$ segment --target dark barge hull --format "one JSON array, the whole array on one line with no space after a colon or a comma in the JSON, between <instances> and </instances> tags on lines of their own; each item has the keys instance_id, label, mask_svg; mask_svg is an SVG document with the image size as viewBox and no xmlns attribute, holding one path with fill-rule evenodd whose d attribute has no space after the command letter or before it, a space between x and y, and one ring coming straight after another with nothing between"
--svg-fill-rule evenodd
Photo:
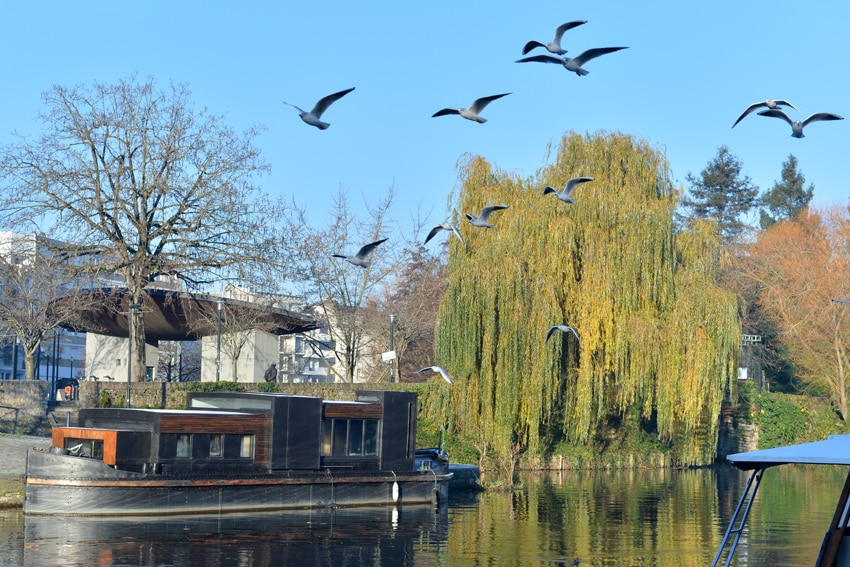
<instances>
[{"instance_id":1,"label":"dark barge hull","mask_svg":"<svg viewBox=\"0 0 850 567\"><path fill-rule=\"evenodd\" d=\"M143 474L116 470L98 460L34 450L29 450L27 461L24 513L31 515L82 515L89 516L170 515L216 513L256 512L303 508L319 508L357 506L386 506L429 503L435 505L447 500L451 473L442 474L431 470L401 472L359 472L327 469L319 471L297 471L228 477L213 475L180 475Z\"/></svg>"}]
</instances>

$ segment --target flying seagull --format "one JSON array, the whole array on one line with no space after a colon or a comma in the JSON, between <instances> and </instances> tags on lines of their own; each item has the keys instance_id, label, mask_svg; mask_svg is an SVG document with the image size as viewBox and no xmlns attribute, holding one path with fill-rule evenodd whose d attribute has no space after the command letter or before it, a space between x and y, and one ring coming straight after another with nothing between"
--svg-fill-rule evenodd
<instances>
[{"instance_id":1,"label":"flying seagull","mask_svg":"<svg viewBox=\"0 0 850 567\"><path fill-rule=\"evenodd\" d=\"M587 50L574 58L563 57L563 58L550 55L540 55L523 58L516 61L517 63L530 62L537 62L559 64L563 65L568 71L574 72L580 76L589 74L589 71L582 68L584 64L593 59L602 55L618 51L628 47L608 47L606 48L595 48Z\"/></svg>"},{"instance_id":2,"label":"flying seagull","mask_svg":"<svg viewBox=\"0 0 850 567\"><path fill-rule=\"evenodd\" d=\"M284 103L294 108L299 111L299 116L305 123L323 130L328 128L330 124L320 120L321 116L328 108L331 104L355 89L354 87L323 97L318 101L310 112L305 111L299 107L284 101Z\"/></svg>"},{"instance_id":3,"label":"flying seagull","mask_svg":"<svg viewBox=\"0 0 850 567\"><path fill-rule=\"evenodd\" d=\"M478 98L468 108L445 108L438 111L431 116L435 117L453 114L458 114L464 118L480 123L486 122L486 119L480 117L479 115L490 102L512 93L501 94Z\"/></svg>"},{"instance_id":4,"label":"flying seagull","mask_svg":"<svg viewBox=\"0 0 850 567\"><path fill-rule=\"evenodd\" d=\"M771 109L757 113L760 115L784 119L792 128L792 132L791 136L797 138L804 138L803 128L810 123L818 121L822 121L843 120L844 118L836 114L825 112L820 112L812 114L802 121L793 120L783 111L779 109Z\"/></svg>"},{"instance_id":5,"label":"flying seagull","mask_svg":"<svg viewBox=\"0 0 850 567\"><path fill-rule=\"evenodd\" d=\"M459 240L463 243L464 242L458 228L450 223L446 222L443 222L433 228L429 233L424 242L426 244L438 233L443 230L450 231L456 235Z\"/></svg>"},{"instance_id":6,"label":"flying seagull","mask_svg":"<svg viewBox=\"0 0 850 567\"><path fill-rule=\"evenodd\" d=\"M348 256L337 254L332 254L332 257L341 258L356 266L359 266L365 269L371 265L371 262L366 259L369 254L379 245L386 241L387 238L382 239L363 246L354 256Z\"/></svg>"},{"instance_id":7,"label":"flying seagull","mask_svg":"<svg viewBox=\"0 0 850 567\"><path fill-rule=\"evenodd\" d=\"M546 339L547 343L549 339L556 331L559 331L567 333L571 333L575 336L577 340L580 340L579 336L576 330L570 326L562 325L555 325L550 328L547 333Z\"/></svg>"},{"instance_id":8,"label":"flying seagull","mask_svg":"<svg viewBox=\"0 0 850 567\"><path fill-rule=\"evenodd\" d=\"M508 209L508 205L494 205L492 206L483 207L479 216L475 216L466 212L465 216L472 225L481 228L494 228L492 224L488 224L489 217L494 211Z\"/></svg>"},{"instance_id":9,"label":"flying seagull","mask_svg":"<svg viewBox=\"0 0 850 567\"><path fill-rule=\"evenodd\" d=\"M788 106L799 111L793 104L785 100L780 100L768 99L764 101L751 104L739 117L735 122L732 127L733 128L744 118L749 114L759 108L764 107L771 109L776 109L782 106Z\"/></svg>"},{"instance_id":10,"label":"flying seagull","mask_svg":"<svg viewBox=\"0 0 850 567\"><path fill-rule=\"evenodd\" d=\"M535 40L530 41L523 47L522 54L525 55L537 47L543 47L552 53L559 55L564 55L567 51L561 48L560 42L564 33L573 28L587 23L586 19L564 23L558 26L555 31L554 39L550 43L546 43Z\"/></svg>"},{"instance_id":11,"label":"flying seagull","mask_svg":"<svg viewBox=\"0 0 850 567\"><path fill-rule=\"evenodd\" d=\"M542 193L544 195L550 193L554 193L562 201L567 204L574 204L576 201L570 197L572 191L578 184L586 182L593 181L594 177L575 177L568 181L564 190L562 191L558 191L550 186L545 187Z\"/></svg>"},{"instance_id":12,"label":"flying seagull","mask_svg":"<svg viewBox=\"0 0 850 567\"><path fill-rule=\"evenodd\" d=\"M426 367L416 372L419 373L428 371L439 373L442 377L447 383L452 384L452 380L447 371L443 368L435 365L433 366Z\"/></svg>"}]
</instances>

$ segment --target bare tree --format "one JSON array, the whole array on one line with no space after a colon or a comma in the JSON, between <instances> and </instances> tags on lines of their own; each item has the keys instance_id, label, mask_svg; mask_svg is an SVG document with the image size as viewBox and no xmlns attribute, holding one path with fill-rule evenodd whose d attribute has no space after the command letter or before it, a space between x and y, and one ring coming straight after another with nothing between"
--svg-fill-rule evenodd
<instances>
[{"instance_id":1,"label":"bare tree","mask_svg":"<svg viewBox=\"0 0 850 567\"><path fill-rule=\"evenodd\" d=\"M135 76L112 85L96 83L92 88L55 86L43 96L46 108L40 116L44 131L37 139L3 147L0 160L3 191L0 200L1 221L10 226L54 222L56 239L77 244L68 254L96 259L102 269L121 276L133 304L140 304L147 285L160 275L180 280L191 290L228 277L243 276L251 262L276 250L267 245L268 209L252 179L267 169L253 143L258 131L254 127L238 135L217 116L191 108L187 86L173 85L165 92L158 90L152 79L139 82ZM132 314L134 358L131 362L135 381L144 381L144 322L139 313Z\"/></svg>"},{"instance_id":2,"label":"bare tree","mask_svg":"<svg viewBox=\"0 0 850 567\"><path fill-rule=\"evenodd\" d=\"M363 360L373 358L387 345L376 342L377 338L366 332L369 313L368 304L370 299L375 297L395 272L403 257L393 242L384 242L370 254L371 265L364 268L330 256L334 253L354 253L362 246L385 237L390 228L388 215L393 199L393 189L386 195L369 209L369 220L363 223L352 216L345 192L341 190L335 198L333 208L333 222L324 230L311 229L307 224L303 211L298 211L289 218L288 244L292 245L297 254L296 264L303 295L316 303L320 319L327 323L336 357L342 367L334 366L333 370L341 380L352 383Z\"/></svg>"},{"instance_id":3,"label":"bare tree","mask_svg":"<svg viewBox=\"0 0 850 567\"><path fill-rule=\"evenodd\" d=\"M57 243L39 234L17 234L8 232L0 234L3 246L0 250L0 322L21 342L24 353L26 380L35 380L36 355L45 336L53 329L74 319L82 305L56 302L60 297L73 292L90 282L91 275L86 270L54 252Z\"/></svg>"},{"instance_id":4,"label":"bare tree","mask_svg":"<svg viewBox=\"0 0 850 567\"><path fill-rule=\"evenodd\" d=\"M398 356L396 363L397 377L400 381L424 381L431 378L431 374L424 375L415 373L420 369L434 364L434 334L440 302L447 288L447 282L444 275L445 258L431 253L422 244L413 244L406 254L407 261L385 291L379 302L377 324L374 334L389 339L388 317L391 312L394 316L394 337L392 343Z\"/></svg>"}]
</instances>

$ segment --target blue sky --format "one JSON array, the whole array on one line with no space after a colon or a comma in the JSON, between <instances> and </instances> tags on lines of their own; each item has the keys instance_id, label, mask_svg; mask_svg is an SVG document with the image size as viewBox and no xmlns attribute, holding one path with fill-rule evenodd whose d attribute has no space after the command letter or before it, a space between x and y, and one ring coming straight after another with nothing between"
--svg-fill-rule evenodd
<instances>
[{"instance_id":1,"label":"blue sky","mask_svg":"<svg viewBox=\"0 0 850 567\"><path fill-rule=\"evenodd\" d=\"M824 110L850 117L849 2L765 2L602 1L584 4L559 1L517 2L340 2L309 2L155 1L140 2L6 2L0 28L4 80L0 98L0 145L12 141L11 131L36 136L42 94L53 86L113 82L134 74L154 77L163 89L171 81L189 84L195 105L223 115L236 130L259 124L266 128L257 142L273 171L259 182L269 194L293 197L319 226L327 221L334 194L342 187L358 209L395 187L394 217L405 224L419 213L433 223L444 220L457 184L457 159L468 153L481 155L500 168L528 177L547 162L547 147L567 132L619 131L642 138L666 153L676 180L687 187L686 174L698 174L723 144L743 162L744 173L764 191L780 178L781 164L793 152L806 179L815 186L814 203L824 205L848 202L847 163L850 158L850 120L809 124L805 139L792 139L790 126L779 120L751 115L731 130L732 123L749 104L769 98L791 100L802 112L787 109L793 118ZM514 63L528 39L550 40L558 23L582 19L589 22L566 33L563 43L571 57L590 47L629 46L586 64L590 74L581 78L556 65ZM306 125L283 100L310 109L319 97L350 87L357 89L335 104L322 117L332 126L323 132ZM439 108L466 106L479 96L512 92L485 109L486 125L453 116L430 118Z\"/></svg>"}]
</instances>

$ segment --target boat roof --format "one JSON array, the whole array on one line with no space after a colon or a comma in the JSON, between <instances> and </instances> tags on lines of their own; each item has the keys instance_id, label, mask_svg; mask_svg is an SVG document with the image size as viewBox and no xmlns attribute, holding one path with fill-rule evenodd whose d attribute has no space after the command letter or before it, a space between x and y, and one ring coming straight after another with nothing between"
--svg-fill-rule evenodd
<instances>
[{"instance_id":1,"label":"boat roof","mask_svg":"<svg viewBox=\"0 0 850 567\"><path fill-rule=\"evenodd\" d=\"M850 434L837 434L820 441L785 446L729 455L728 460L738 468L747 470L785 464L812 464L835 465L850 465Z\"/></svg>"}]
</instances>

